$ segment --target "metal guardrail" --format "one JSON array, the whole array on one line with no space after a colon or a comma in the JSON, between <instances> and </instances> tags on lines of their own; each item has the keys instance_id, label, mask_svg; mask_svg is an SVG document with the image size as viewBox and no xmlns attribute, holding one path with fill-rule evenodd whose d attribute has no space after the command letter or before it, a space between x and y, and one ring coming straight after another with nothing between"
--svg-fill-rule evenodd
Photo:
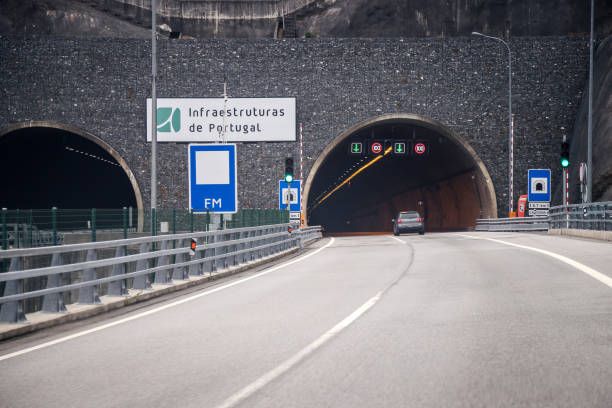
<instances>
[{"instance_id":1,"label":"metal guardrail","mask_svg":"<svg viewBox=\"0 0 612 408\"><path fill-rule=\"evenodd\" d=\"M547 217L531 217L509 218L487 219L478 219L475 228L478 231L543 231L551 229L572 229L579 230L612 231L612 202L597 202L593 203L575 204L567 206L559 206L551 207Z\"/></svg>"},{"instance_id":2,"label":"metal guardrail","mask_svg":"<svg viewBox=\"0 0 612 408\"><path fill-rule=\"evenodd\" d=\"M321 228L317 226L290 230L291 223L253 227L137 238L109 241L36 248L0 250L0 261L10 260L9 272L0 273L0 283L5 282L4 294L0 299L0 322L16 323L25 321L23 300L43 297L41 309L45 312L60 313L66 311L62 293L78 290L78 304L99 304L98 287L103 284L108 284L107 292L108 296L127 296L129 283L133 289L151 289L151 283L172 284L172 280L188 280L190 276L202 275L260 259L294 247L301 247L308 242L321 237ZM24 291L26 281L42 277L46 280L46 288ZM47 266L24 269L25 260L34 265L34 260L40 261L47 258ZM63 264L64 260L86 252L86 261ZM63 284L64 276L77 273L76 283ZM191 238L200 242L196 246L194 255L189 258ZM114 252L114 256L98 260L98 252ZM106 276L98 278L97 273L106 269Z\"/></svg>"},{"instance_id":3,"label":"metal guardrail","mask_svg":"<svg viewBox=\"0 0 612 408\"><path fill-rule=\"evenodd\" d=\"M548 217L523 217L519 218L508 218L486 219L478 219L476 225L476 231L505 231L509 232L522 231L547 231L549 227Z\"/></svg>"},{"instance_id":4,"label":"metal guardrail","mask_svg":"<svg viewBox=\"0 0 612 408\"><path fill-rule=\"evenodd\" d=\"M597 202L585 204L577 204L566 206L560 206L552 207L549 212L550 226L551 229L575 229L605 231L612 231L612 202Z\"/></svg>"}]
</instances>

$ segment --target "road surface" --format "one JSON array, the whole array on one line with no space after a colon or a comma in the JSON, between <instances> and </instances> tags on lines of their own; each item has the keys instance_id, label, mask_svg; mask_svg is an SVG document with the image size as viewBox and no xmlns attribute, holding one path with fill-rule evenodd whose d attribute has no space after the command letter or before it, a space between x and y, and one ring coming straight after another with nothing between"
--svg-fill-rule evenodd
<instances>
[{"instance_id":1,"label":"road surface","mask_svg":"<svg viewBox=\"0 0 612 408\"><path fill-rule=\"evenodd\" d=\"M466 232L418 235L341 237L321 239L301 255L270 267L217 282L206 288L100 321L86 323L16 341L0 343L0 407L347 407L612 407L612 243L535 234Z\"/></svg>"}]
</instances>

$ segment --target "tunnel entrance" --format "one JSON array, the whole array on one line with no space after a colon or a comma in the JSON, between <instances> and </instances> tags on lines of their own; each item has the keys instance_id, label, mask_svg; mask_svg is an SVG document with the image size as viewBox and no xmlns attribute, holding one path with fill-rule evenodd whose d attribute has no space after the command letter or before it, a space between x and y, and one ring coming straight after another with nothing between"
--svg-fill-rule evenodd
<instances>
[{"instance_id":1,"label":"tunnel entrance","mask_svg":"<svg viewBox=\"0 0 612 408\"><path fill-rule=\"evenodd\" d=\"M313 166L304 188L308 225L322 225L328 233L392 232L392 220L400 210L417 210L425 220L426 231L443 231L464 230L474 226L477 218L496 217L497 209L494 190L487 170L473 149L462 139L448 128L430 119L416 115L398 114L381 116L359 124L345 132L326 148ZM393 154L393 143L406 141L407 149L414 149L421 141L430 153L421 156L414 154ZM381 142L383 152L377 156L368 151L374 141ZM360 155L351 152L352 143L362 143L364 153Z\"/></svg>"},{"instance_id":2,"label":"tunnel entrance","mask_svg":"<svg viewBox=\"0 0 612 408\"><path fill-rule=\"evenodd\" d=\"M142 207L142 198L135 179L125 162L111 147L93 135L62 125L43 123L26 123L0 132L0 171L2 175L0 183L0 207L11 209L40 209L56 207L66 209Z\"/></svg>"}]
</instances>

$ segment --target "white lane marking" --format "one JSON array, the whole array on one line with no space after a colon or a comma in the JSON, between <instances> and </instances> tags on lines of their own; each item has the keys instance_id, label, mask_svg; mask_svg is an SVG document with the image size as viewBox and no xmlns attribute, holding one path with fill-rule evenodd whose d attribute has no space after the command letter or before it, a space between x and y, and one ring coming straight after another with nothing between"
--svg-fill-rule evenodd
<instances>
[{"instance_id":1,"label":"white lane marking","mask_svg":"<svg viewBox=\"0 0 612 408\"><path fill-rule=\"evenodd\" d=\"M608 286L612 288L612 278L596 270L574 260L564 256L546 250L508 242L491 238L484 238L460 234L456 234L465 237L475 239L482 239L507 245L540 253L549 256L567 264L575 268Z\"/></svg>"},{"instance_id":2,"label":"white lane marking","mask_svg":"<svg viewBox=\"0 0 612 408\"><path fill-rule=\"evenodd\" d=\"M400 239L395 236L390 237L393 238L393 239L398 241L403 244L406 244L406 242Z\"/></svg>"},{"instance_id":3,"label":"white lane marking","mask_svg":"<svg viewBox=\"0 0 612 408\"><path fill-rule=\"evenodd\" d=\"M196 295L185 298L144 312L90 329L67 336L48 342L5 355L0 356L0 361L6 360L15 357L48 347L109 328L134 320L177 306L182 304L223 290L271 273L285 267L304 260L318 253L333 244L334 240L333 236L327 244L311 253L296 259L274 267L251 276L201 293Z\"/></svg>"},{"instance_id":4,"label":"white lane marking","mask_svg":"<svg viewBox=\"0 0 612 408\"><path fill-rule=\"evenodd\" d=\"M239 404L280 376L285 373L298 364L347 327L354 322L379 301L384 291L380 291L377 295L370 299L351 314L317 339L296 354L239 391L227 399L221 404L215 408L230 408Z\"/></svg>"}]
</instances>

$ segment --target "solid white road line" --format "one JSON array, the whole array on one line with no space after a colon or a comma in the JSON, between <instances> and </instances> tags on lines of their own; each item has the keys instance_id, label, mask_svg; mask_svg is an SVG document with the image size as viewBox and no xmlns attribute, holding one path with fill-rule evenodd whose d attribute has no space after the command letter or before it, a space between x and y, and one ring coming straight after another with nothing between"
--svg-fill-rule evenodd
<instances>
[{"instance_id":1,"label":"solid white road line","mask_svg":"<svg viewBox=\"0 0 612 408\"><path fill-rule=\"evenodd\" d=\"M378 302L383 293L382 291L365 303L343 320L306 347L293 356L227 399L221 404L215 408L231 408L239 404L280 376L285 373L298 364L355 321Z\"/></svg>"},{"instance_id":2,"label":"solid white road line","mask_svg":"<svg viewBox=\"0 0 612 408\"><path fill-rule=\"evenodd\" d=\"M458 235L474 239L479 239L486 240L503 244L540 253L549 256L567 264L575 268L608 286L612 288L612 278L596 270L569 258L546 250L508 242L491 238L485 238L460 234L456 234Z\"/></svg>"},{"instance_id":3,"label":"solid white road line","mask_svg":"<svg viewBox=\"0 0 612 408\"><path fill-rule=\"evenodd\" d=\"M318 253L333 244L335 238L331 238L327 244L320 248L310 253L296 259L276 266L246 278L238 280L192 296L128 317L67 336L48 342L5 355L0 356L0 361L2 361L61 343L125 323L134 320L180 305L243 283L268 274L290 265L300 262Z\"/></svg>"}]
</instances>

